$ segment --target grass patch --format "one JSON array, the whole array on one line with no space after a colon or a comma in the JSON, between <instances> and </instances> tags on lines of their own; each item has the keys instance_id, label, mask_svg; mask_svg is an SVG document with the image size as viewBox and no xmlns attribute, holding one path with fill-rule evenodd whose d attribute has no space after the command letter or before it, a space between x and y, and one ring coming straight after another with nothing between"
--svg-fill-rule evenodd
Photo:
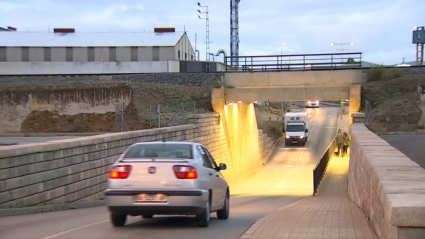
<instances>
[{"instance_id":1,"label":"grass patch","mask_svg":"<svg viewBox=\"0 0 425 239\"><path fill-rule=\"evenodd\" d=\"M275 121L258 121L257 124L259 129L262 129L264 133L266 133L268 136L274 140L275 140L283 136L283 122Z\"/></svg>"},{"instance_id":2,"label":"grass patch","mask_svg":"<svg viewBox=\"0 0 425 239\"><path fill-rule=\"evenodd\" d=\"M402 77L404 73L401 69L397 68L385 68L381 66L379 67L374 67L370 69L367 73L367 79L369 82L376 81L389 80L397 78Z\"/></svg>"}]
</instances>

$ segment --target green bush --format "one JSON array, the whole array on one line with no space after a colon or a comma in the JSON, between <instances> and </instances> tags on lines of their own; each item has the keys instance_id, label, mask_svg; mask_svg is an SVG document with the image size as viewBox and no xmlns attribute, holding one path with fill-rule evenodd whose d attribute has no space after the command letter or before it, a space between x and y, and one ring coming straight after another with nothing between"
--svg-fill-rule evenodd
<instances>
[{"instance_id":1,"label":"green bush","mask_svg":"<svg viewBox=\"0 0 425 239\"><path fill-rule=\"evenodd\" d=\"M258 128L263 130L264 134L265 133L274 140L278 139L278 138L282 137L283 133L283 122L275 121L258 121Z\"/></svg>"},{"instance_id":2,"label":"green bush","mask_svg":"<svg viewBox=\"0 0 425 239\"><path fill-rule=\"evenodd\" d=\"M403 76L403 71L400 69L396 68L392 68L388 69L381 66L377 67L374 67L370 69L367 73L367 80L370 81L374 81L389 80L401 77Z\"/></svg>"}]
</instances>

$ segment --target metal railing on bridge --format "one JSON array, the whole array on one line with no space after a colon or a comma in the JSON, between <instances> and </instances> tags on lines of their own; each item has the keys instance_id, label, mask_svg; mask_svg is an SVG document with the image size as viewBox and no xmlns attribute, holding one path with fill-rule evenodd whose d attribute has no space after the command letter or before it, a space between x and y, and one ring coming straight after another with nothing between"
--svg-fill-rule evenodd
<instances>
[{"instance_id":1,"label":"metal railing on bridge","mask_svg":"<svg viewBox=\"0 0 425 239\"><path fill-rule=\"evenodd\" d=\"M351 53L342 53L320 54L303 54L281 55L246 56L227 56L223 59L226 67L225 72L253 72L276 71L297 71L339 69L357 69L361 68L362 54L361 52L355 52ZM237 67L230 66L232 59L238 63Z\"/></svg>"}]
</instances>

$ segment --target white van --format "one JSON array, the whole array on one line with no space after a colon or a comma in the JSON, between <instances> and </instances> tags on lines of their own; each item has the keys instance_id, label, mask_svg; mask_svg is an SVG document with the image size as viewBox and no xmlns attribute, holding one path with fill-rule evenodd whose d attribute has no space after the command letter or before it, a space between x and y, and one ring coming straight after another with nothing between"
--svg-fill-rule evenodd
<instances>
[{"instance_id":1,"label":"white van","mask_svg":"<svg viewBox=\"0 0 425 239\"><path fill-rule=\"evenodd\" d=\"M285 114L284 124L285 122L285 144L286 146L294 144L300 144L304 146L306 143L308 139L308 113L306 112L289 112Z\"/></svg>"},{"instance_id":2,"label":"white van","mask_svg":"<svg viewBox=\"0 0 425 239\"><path fill-rule=\"evenodd\" d=\"M306 108L319 108L319 101L306 101L305 104Z\"/></svg>"}]
</instances>

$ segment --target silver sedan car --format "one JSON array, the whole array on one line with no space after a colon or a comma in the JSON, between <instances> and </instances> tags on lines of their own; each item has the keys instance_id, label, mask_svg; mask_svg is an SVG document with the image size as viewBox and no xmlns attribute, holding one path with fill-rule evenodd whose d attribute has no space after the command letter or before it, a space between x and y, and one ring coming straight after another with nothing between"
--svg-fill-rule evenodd
<instances>
[{"instance_id":1,"label":"silver sedan car","mask_svg":"<svg viewBox=\"0 0 425 239\"><path fill-rule=\"evenodd\" d=\"M229 188L227 183L220 171L226 169L226 164L217 165L210 153L201 144L185 142L145 142L131 145L119 158L114 164L107 181L107 188L105 192L107 205L110 215L110 220L113 226L125 226L127 215L136 216L140 215L144 218L151 218L155 215L196 215L196 222L199 227L208 227L211 213L216 211L218 219L227 219L229 215Z\"/></svg>"}]
</instances>

